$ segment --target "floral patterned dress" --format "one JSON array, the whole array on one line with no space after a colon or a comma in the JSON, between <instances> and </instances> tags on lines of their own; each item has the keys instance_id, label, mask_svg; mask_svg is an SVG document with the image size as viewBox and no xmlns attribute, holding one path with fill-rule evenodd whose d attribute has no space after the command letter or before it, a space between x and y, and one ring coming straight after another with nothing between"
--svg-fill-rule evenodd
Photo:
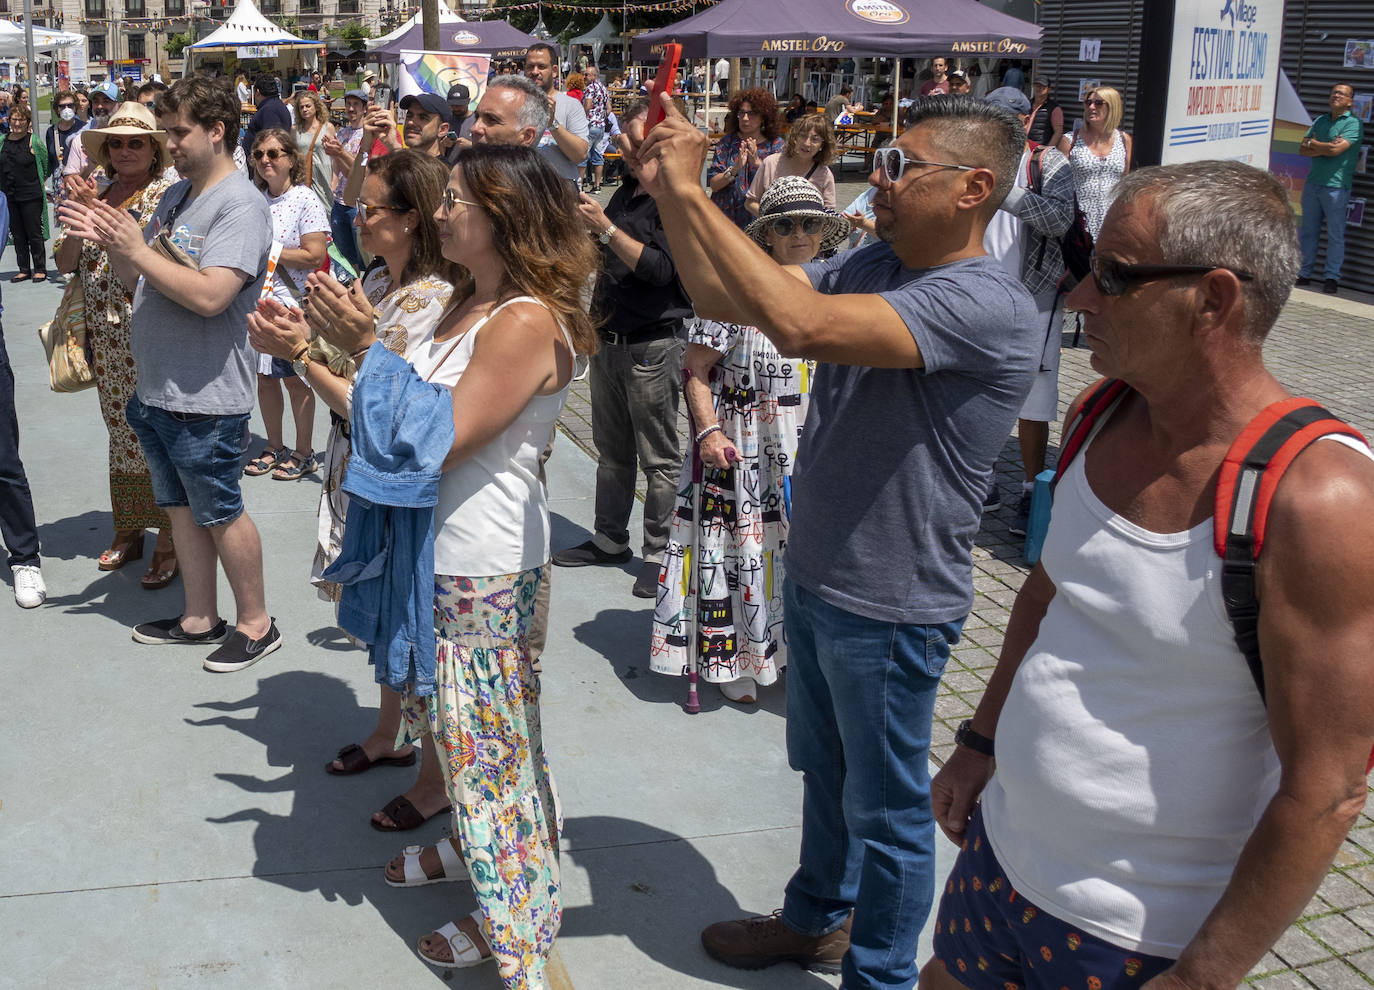
<instances>
[{"instance_id":1,"label":"floral patterned dress","mask_svg":"<svg viewBox=\"0 0 1374 990\"><path fill-rule=\"evenodd\" d=\"M132 292L111 268L107 252L90 241L83 242L77 265L85 295L86 321L94 362L93 369L101 411L109 436L109 482L114 528L120 531L170 527L168 516L155 503L149 471L140 443L127 421L125 409L136 388L137 378L131 346ZM141 227L147 224L170 181L159 176L120 205L120 209L136 211ZM54 254L61 248L65 234L53 244Z\"/></svg>"},{"instance_id":2,"label":"floral patterned dress","mask_svg":"<svg viewBox=\"0 0 1374 990\"><path fill-rule=\"evenodd\" d=\"M724 355L713 371L711 385L717 418L725 437L736 446L742 460L724 471L703 465L693 445L684 463L660 580L651 639L650 669L665 674L684 675L694 668L699 678L718 683L751 676L760 686L774 683L786 661L783 628L783 557L788 535L789 491L798 442L809 399L811 368L806 361L784 358L755 327L701 320L689 332L689 342L706 346Z\"/></svg>"},{"instance_id":3,"label":"floral patterned dress","mask_svg":"<svg viewBox=\"0 0 1374 990\"><path fill-rule=\"evenodd\" d=\"M712 194L711 198L739 227L744 228L755 219L745 205L751 185L763 159L771 155L781 153L785 148L785 141L779 137L770 142L760 137L757 143L757 156L760 164L753 167L743 167L730 185ZM723 136L717 144L707 172L707 182L726 170L732 165L740 151L742 140L738 131Z\"/></svg>"},{"instance_id":4,"label":"floral patterned dress","mask_svg":"<svg viewBox=\"0 0 1374 990\"><path fill-rule=\"evenodd\" d=\"M380 265L364 278L363 289L377 313L377 336L388 349L399 356L408 357L415 347L429 340L447 307L454 287L448 281L436 275L423 276L386 293L391 280L388 267ZM321 599L338 604L341 592L339 584L323 579L322 574L337 558L341 552L349 499L342 487L348 463L350 448L346 421L331 414L331 426L322 461L323 481L317 523L317 549L312 566L311 581Z\"/></svg>"}]
</instances>

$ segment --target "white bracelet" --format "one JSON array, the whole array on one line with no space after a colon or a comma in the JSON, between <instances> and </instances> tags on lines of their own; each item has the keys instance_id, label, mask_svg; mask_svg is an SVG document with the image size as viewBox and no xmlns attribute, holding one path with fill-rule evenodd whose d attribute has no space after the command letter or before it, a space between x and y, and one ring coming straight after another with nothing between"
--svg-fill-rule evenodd
<instances>
[{"instance_id":1,"label":"white bracelet","mask_svg":"<svg viewBox=\"0 0 1374 990\"><path fill-rule=\"evenodd\" d=\"M694 439L694 443L699 446L704 439L710 435L717 432L722 432L722 427L718 424L706 428L696 435Z\"/></svg>"}]
</instances>

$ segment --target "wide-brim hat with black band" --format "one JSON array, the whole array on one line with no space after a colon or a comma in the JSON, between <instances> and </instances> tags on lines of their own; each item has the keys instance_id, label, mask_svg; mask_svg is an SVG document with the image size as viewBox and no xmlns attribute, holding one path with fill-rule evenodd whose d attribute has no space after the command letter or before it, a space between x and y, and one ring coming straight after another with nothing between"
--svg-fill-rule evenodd
<instances>
[{"instance_id":1,"label":"wide-brim hat with black band","mask_svg":"<svg viewBox=\"0 0 1374 990\"><path fill-rule=\"evenodd\" d=\"M826 207L819 191L810 181L801 176L781 176L766 189L760 201L760 215L746 227L746 233L763 248L768 248L766 233L772 221L785 217L807 218L814 217L825 220L820 247L821 251L834 250L847 239L851 231L850 222L835 211Z\"/></svg>"},{"instance_id":2,"label":"wide-brim hat with black band","mask_svg":"<svg viewBox=\"0 0 1374 990\"><path fill-rule=\"evenodd\" d=\"M165 168L170 161L166 132L156 126L156 119L151 109L137 102L123 102L111 114L108 124L102 128L86 127L79 134L88 157L91 161L98 161L100 149L109 136L144 137L154 141L160 168Z\"/></svg>"}]
</instances>

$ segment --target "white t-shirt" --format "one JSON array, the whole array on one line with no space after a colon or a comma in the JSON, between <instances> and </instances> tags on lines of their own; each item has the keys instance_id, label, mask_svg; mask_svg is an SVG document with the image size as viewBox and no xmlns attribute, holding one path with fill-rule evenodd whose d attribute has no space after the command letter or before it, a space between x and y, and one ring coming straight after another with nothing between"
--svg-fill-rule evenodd
<instances>
[{"instance_id":1,"label":"white t-shirt","mask_svg":"<svg viewBox=\"0 0 1374 990\"><path fill-rule=\"evenodd\" d=\"M308 186L292 185L280 197L267 196L273 223L273 239L281 243L284 249L298 249L304 236L311 233L330 233L329 219L319 198ZM306 280L312 269L278 267L273 284L272 296L287 306L298 305L283 281L289 277L297 290L303 290Z\"/></svg>"},{"instance_id":2,"label":"white t-shirt","mask_svg":"<svg viewBox=\"0 0 1374 990\"><path fill-rule=\"evenodd\" d=\"M983 245L986 252L1000 263L1008 273L1019 280L1022 276L1022 226L1019 217L1005 209L998 209L987 225ZM1017 171L1015 185L1021 188L1030 188L1027 167L1030 151L1026 150L1022 155Z\"/></svg>"},{"instance_id":3,"label":"white t-shirt","mask_svg":"<svg viewBox=\"0 0 1374 990\"><path fill-rule=\"evenodd\" d=\"M442 475L434 518L436 574L484 577L516 573L543 565L549 560L550 522L544 486L540 479L539 459L549 442L568 395L568 387L553 395L533 397L509 427L478 451ZM478 332L507 305L540 302L523 295L501 304L459 338L417 343L408 356L420 377L453 389L470 363Z\"/></svg>"}]
</instances>

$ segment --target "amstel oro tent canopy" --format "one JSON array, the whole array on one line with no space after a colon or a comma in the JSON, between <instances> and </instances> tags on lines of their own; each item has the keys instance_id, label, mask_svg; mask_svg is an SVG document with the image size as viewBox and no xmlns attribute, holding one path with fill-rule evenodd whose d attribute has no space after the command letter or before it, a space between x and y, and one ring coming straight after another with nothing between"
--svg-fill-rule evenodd
<instances>
[{"instance_id":1,"label":"amstel oro tent canopy","mask_svg":"<svg viewBox=\"0 0 1374 990\"><path fill-rule=\"evenodd\" d=\"M445 23L441 21L439 32L439 50L447 52L480 54L496 58L522 58L529 46L538 42L538 38L520 31L505 21L498 20ZM418 23L398 37L388 36L384 43L368 45L368 54L374 59L381 61L397 61L402 51L424 50L422 25Z\"/></svg>"},{"instance_id":2,"label":"amstel oro tent canopy","mask_svg":"<svg viewBox=\"0 0 1374 990\"><path fill-rule=\"evenodd\" d=\"M636 36L632 43L636 59L657 60L665 43L682 43L686 58L795 56L806 58L863 56L904 57L962 56L1032 58L1040 55L1041 27L989 8L974 0L723 0L719 4L675 24Z\"/></svg>"}]
</instances>

